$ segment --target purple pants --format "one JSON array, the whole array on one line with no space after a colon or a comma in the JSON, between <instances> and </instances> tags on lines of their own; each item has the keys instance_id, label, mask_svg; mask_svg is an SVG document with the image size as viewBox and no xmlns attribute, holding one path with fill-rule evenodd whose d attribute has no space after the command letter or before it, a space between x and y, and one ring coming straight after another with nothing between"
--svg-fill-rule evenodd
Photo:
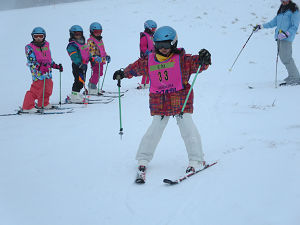
<instances>
[{"instance_id":1,"label":"purple pants","mask_svg":"<svg viewBox=\"0 0 300 225\"><path fill-rule=\"evenodd\" d=\"M89 82L94 84L97 85L99 80L99 63L95 63L92 67L92 74L90 80L89 78ZM103 63L100 63L100 76L103 76Z\"/></svg>"}]
</instances>

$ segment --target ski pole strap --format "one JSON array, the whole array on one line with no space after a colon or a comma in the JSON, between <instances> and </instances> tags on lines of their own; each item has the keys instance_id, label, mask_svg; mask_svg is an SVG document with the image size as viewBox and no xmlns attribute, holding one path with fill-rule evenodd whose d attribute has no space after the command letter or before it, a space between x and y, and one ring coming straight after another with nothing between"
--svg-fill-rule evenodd
<instances>
[{"instance_id":1,"label":"ski pole strap","mask_svg":"<svg viewBox=\"0 0 300 225\"><path fill-rule=\"evenodd\" d=\"M182 115L186 106L188 100L194 85L197 77L202 66L201 64L198 68L198 69L194 78L191 86L188 93L183 106L180 114Z\"/></svg>"}]
</instances>

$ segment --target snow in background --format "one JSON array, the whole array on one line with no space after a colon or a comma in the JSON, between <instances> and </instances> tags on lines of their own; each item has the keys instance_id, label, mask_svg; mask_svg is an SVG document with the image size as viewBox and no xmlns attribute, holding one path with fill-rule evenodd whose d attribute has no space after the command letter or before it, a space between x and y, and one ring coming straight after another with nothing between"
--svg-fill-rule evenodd
<instances>
[{"instance_id":1,"label":"snow in background","mask_svg":"<svg viewBox=\"0 0 300 225\"><path fill-rule=\"evenodd\" d=\"M194 120L201 134L207 161L220 160L217 165L177 186L168 187L162 183L163 178L176 178L183 174L188 162L184 145L174 118L170 120L148 171L146 185L139 186L133 183L136 169L135 155L140 141L151 122L148 104L148 91L135 89L141 78L122 80L122 89L130 89L122 99L122 113L124 132L122 141L119 134L118 100L108 104L89 105L85 108L77 108L73 114L45 116L27 115L0 118L0 224L7 225L96 225L139 225L180 225L184 224L229 225L287 225L299 225L300 191L300 119L300 86L274 88L276 52L276 43L273 38L273 29L263 30L253 35L231 72L227 72L238 53L251 33L251 26L271 20L276 14L280 1L266 0L241 1L237 0L219 1L185 0L147 1L96 0L0 12L1 37L0 65L1 71L0 100L0 113L11 113L22 104L24 96L31 83L31 76L26 64L24 48L31 40L30 33L34 27L41 26L45 28L55 62L64 64L62 76L62 97L70 93L73 81L70 60L65 49L68 42L68 29L75 24L82 25L87 38L89 24L97 20L103 25L103 38L107 51L111 58L104 86L105 90L117 90L116 82L111 79L114 71L135 61L139 55L139 32L143 30L143 22L148 19L156 20L158 26L171 25L178 32L179 46L183 46L187 53L196 54L204 47L212 53L212 66L198 77L195 86ZM51 103L59 103L59 74L56 70L53 76L54 88ZM295 63L300 67L300 42L298 34L293 45ZM279 61L278 68L279 82L287 76L285 68Z\"/></svg>"}]
</instances>

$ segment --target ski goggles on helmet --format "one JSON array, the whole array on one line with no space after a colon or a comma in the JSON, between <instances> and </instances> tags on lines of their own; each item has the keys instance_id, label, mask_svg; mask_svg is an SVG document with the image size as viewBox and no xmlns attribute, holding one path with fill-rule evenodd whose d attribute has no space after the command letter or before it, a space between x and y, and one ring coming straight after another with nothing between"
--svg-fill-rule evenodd
<instances>
[{"instance_id":1,"label":"ski goggles on helmet","mask_svg":"<svg viewBox=\"0 0 300 225\"><path fill-rule=\"evenodd\" d=\"M283 3L284 2L289 2L291 0L279 0Z\"/></svg>"},{"instance_id":2,"label":"ski goggles on helmet","mask_svg":"<svg viewBox=\"0 0 300 225\"><path fill-rule=\"evenodd\" d=\"M93 34L96 36L97 36L101 35L102 31L103 30L93 30Z\"/></svg>"},{"instance_id":3,"label":"ski goggles on helmet","mask_svg":"<svg viewBox=\"0 0 300 225\"><path fill-rule=\"evenodd\" d=\"M43 39L44 38L44 34L33 34L33 38L36 38L34 39L38 38Z\"/></svg>"},{"instance_id":4,"label":"ski goggles on helmet","mask_svg":"<svg viewBox=\"0 0 300 225\"><path fill-rule=\"evenodd\" d=\"M170 49L171 47L171 41L162 41L158 42L155 42L155 48L158 49L164 49L162 48L166 49Z\"/></svg>"}]
</instances>

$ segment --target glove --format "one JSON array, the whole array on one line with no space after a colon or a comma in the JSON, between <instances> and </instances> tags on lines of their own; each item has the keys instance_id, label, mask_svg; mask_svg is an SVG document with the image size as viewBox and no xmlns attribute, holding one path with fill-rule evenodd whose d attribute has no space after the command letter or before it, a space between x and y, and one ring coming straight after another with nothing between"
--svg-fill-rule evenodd
<instances>
[{"instance_id":1,"label":"glove","mask_svg":"<svg viewBox=\"0 0 300 225\"><path fill-rule=\"evenodd\" d=\"M102 57L98 56L94 56L96 57L93 57L93 60L98 63L101 63L102 61Z\"/></svg>"},{"instance_id":2,"label":"glove","mask_svg":"<svg viewBox=\"0 0 300 225\"><path fill-rule=\"evenodd\" d=\"M281 31L278 35L278 39L281 40L288 38L288 36L291 34L287 31L285 32Z\"/></svg>"},{"instance_id":3,"label":"glove","mask_svg":"<svg viewBox=\"0 0 300 225\"><path fill-rule=\"evenodd\" d=\"M56 64L54 63L52 67L53 69L57 69L61 72L63 72L63 68L62 64Z\"/></svg>"},{"instance_id":4,"label":"glove","mask_svg":"<svg viewBox=\"0 0 300 225\"><path fill-rule=\"evenodd\" d=\"M253 32L256 32L263 28L263 26L261 25L257 25L253 27Z\"/></svg>"},{"instance_id":5,"label":"glove","mask_svg":"<svg viewBox=\"0 0 300 225\"><path fill-rule=\"evenodd\" d=\"M108 63L112 62L111 61L111 58L108 54L106 57L107 64Z\"/></svg>"},{"instance_id":6,"label":"glove","mask_svg":"<svg viewBox=\"0 0 300 225\"><path fill-rule=\"evenodd\" d=\"M41 73L43 75L49 72L49 67L48 69L47 64L42 64L41 66L40 64L39 70Z\"/></svg>"},{"instance_id":7,"label":"glove","mask_svg":"<svg viewBox=\"0 0 300 225\"><path fill-rule=\"evenodd\" d=\"M115 71L113 76L113 80L120 80L124 78L125 76L124 75L124 71L120 69L120 70Z\"/></svg>"},{"instance_id":8,"label":"glove","mask_svg":"<svg viewBox=\"0 0 300 225\"><path fill-rule=\"evenodd\" d=\"M199 51L199 60L201 65L211 65L211 55L208 50L204 49L203 49Z\"/></svg>"},{"instance_id":9,"label":"glove","mask_svg":"<svg viewBox=\"0 0 300 225\"><path fill-rule=\"evenodd\" d=\"M86 73L87 69L87 65L82 63L79 65L79 69L84 73Z\"/></svg>"}]
</instances>

